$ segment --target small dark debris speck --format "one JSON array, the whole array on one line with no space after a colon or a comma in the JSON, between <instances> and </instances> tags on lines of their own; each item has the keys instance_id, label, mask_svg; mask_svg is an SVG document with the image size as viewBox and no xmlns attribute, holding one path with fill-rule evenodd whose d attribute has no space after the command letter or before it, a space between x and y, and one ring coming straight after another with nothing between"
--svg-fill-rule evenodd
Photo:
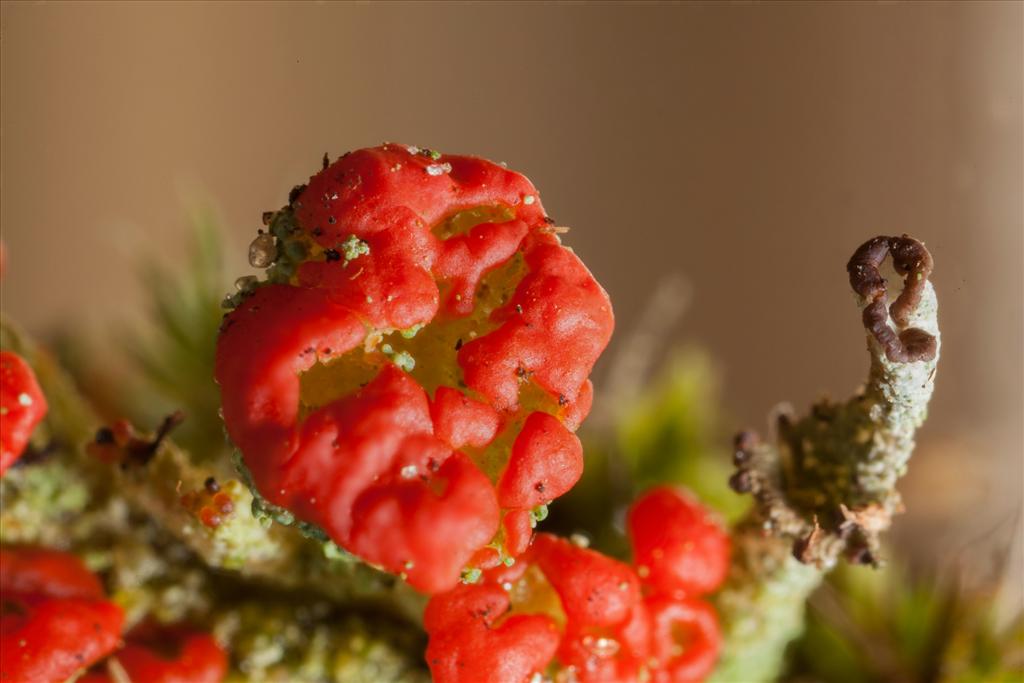
<instances>
[{"instance_id":1,"label":"small dark debris speck","mask_svg":"<svg viewBox=\"0 0 1024 683\"><path fill-rule=\"evenodd\" d=\"M289 194L288 201L289 199L289 204L295 204L298 197L306 190L306 184L298 185L293 187Z\"/></svg>"},{"instance_id":2,"label":"small dark debris speck","mask_svg":"<svg viewBox=\"0 0 1024 683\"><path fill-rule=\"evenodd\" d=\"M731 489L738 493L747 493L751 491L753 486L750 473L744 469L733 474L730 478L728 483Z\"/></svg>"}]
</instances>

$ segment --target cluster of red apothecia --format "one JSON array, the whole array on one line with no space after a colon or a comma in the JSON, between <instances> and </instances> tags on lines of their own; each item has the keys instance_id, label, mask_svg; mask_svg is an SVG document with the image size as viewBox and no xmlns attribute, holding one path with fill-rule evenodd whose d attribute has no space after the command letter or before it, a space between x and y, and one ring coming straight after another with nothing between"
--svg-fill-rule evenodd
<instances>
[{"instance_id":1,"label":"cluster of red apothecia","mask_svg":"<svg viewBox=\"0 0 1024 683\"><path fill-rule=\"evenodd\" d=\"M143 625L133 629L121 639L124 616L121 607L106 599L99 579L74 554L34 547L18 546L0 548L0 588L3 612L0 618L0 679L5 683L61 683L86 670L78 683L115 683L106 658L111 657L131 681L153 683L219 683L224 677L227 667L227 655L210 635L193 631L184 626L162 627Z\"/></svg>"},{"instance_id":2,"label":"cluster of red apothecia","mask_svg":"<svg viewBox=\"0 0 1024 683\"><path fill-rule=\"evenodd\" d=\"M75 554L31 546L0 546L0 680L4 683L61 683L86 670L78 683L113 683L106 659L111 656L130 681L153 683L219 683L227 671L227 656L210 635L193 631L184 626L164 627L141 624L122 637L123 609L106 598L101 583ZM21 456L36 425L45 417L48 407L32 369L19 355L0 351L0 476Z\"/></svg>"},{"instance_id":3,"label":"cluster of red apothecia","mask_svg":"<svg viewBox=\"0 0 1024 683\"><path fill-rule=\"evenodd\" d=\"M631 566L554 535L539 534L517 563L485 572L480 582L434 596L428 604L424 622L430 638L426 657L436 683L475 683L483 680L522 683L536 680L575 681L581 683L641 681L684 683L704 680L718 659L720 636L716 612L700 597L718 588L728 570L729 542L722 529L697 502L683 492L670 487L658 487L645 494L631 507L627 523L635 557Z\"/></svg>"},{"instance_id":4,"label":"cluster of red apothecia","mask_svg":"<svg viewBox=\"0 0 1024 683\"><path fill-rule=\"evenodd\" d=\"M252 263L269 267L267 283L244 278L223 323L217 349L216 370L228 434L240 450L255 488L264 499L325 531L335 543L372 564L403 577L426 594L451 589L465 572L489 569L525 551L531 535L531 512L570 490L583 472L582 448L574 432L591 407L592 389L588 375L613 332L613 314L607 295L576 255L561 244L532 184L523 176L489 161L394 144L345 154L292 192L288 206L264 216L269 232L258 235L251 248Z\"/></svg>"},{"instance_id":5,"label":"cluster of red apothecia","mask_svg":"<svg viewBox=\"0 0 1024 683\"><path fill-rule=\"evenodd\" d=\"M287 207L265 216L268 232L259 236L249 252L254 265L269 266L266 283L243 277L221 329L215 362L225 422L259 498L323 530L340 546L432 595L425 616L430 670L438 683L556 681L700 681L714 666L720 642L716 613L701 598L722 583L728 564L728 540L720 526L689 495L665 486L637 500L627 518L635 558L631 566L556 536L532 532L543 507L570 489L582 475L582 447L574 432L589 411L593 393L588 374L610 338L614 317L606 294L572 251L562 245L529 180L491 161L390 144L347 154L293 191ZM116 647L121 613L94 591L80 595L23 594L7 587L8 567L19 554L42 552L20 548L4 552L4 588L19 601L9 621L5 607L3 680L60 680L110 654ZM158 681L157 664L205 667L211 676L224 674L224 655L208 637L176 631L182 647L170 661L146 648L154 633L131 634L117 661L141 672L139 680ZM73 624L92 629L96 638L40 638L47 627L36 606L70 598L105 606L105 620L78 606L56 607ZM10 448L20 451L35 422L19 422L21 431L4 429L4 464ZM187 680L203 680L197 667Z\"/></svg>"}]
</instances>

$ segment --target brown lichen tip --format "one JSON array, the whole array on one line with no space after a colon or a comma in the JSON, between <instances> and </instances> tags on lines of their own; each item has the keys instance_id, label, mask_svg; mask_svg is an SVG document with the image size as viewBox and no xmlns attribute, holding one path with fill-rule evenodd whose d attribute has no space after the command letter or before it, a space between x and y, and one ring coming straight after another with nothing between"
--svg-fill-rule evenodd
<instances>
[{"instance_id":1,"label":"brown lichen tip","mask_svg":"<svg viewBox=\"0 0 1024 683\"><path fill-rule=\"evenodd\" d=\"M91 455L107 463L119 463L123 470L130 466L145 466L157 453L161 445L173 429L184 421L184 413L179 410L166 416L161 422L152 438L147 438L139 434L128 420L119 420L110 427L103 427L98 430L92 442L85 447Z\"/></svg>"},{"instance_id":2,"label":"brown lichen tip","mask_svg":"<svg viewBox=\"0 0 1024 683\"><path fill-rule=\"evenodd\" d=\"M862 317L865 328L874 336L891 362L908 363L935 359L937 342L934 336L920 329L907 327L911 316L919 304L924 288L933 266L931 255L922 243L906 235L899 237L876 237L866 242L856 250L847 265L851 286L866 302ZM886 307L886 282L879 271L880 264L891 253L895 271L905 278L902 291L890 307ZM896 331L888 323L889 315L900 329Z\"/></svg>"}]
</instances>

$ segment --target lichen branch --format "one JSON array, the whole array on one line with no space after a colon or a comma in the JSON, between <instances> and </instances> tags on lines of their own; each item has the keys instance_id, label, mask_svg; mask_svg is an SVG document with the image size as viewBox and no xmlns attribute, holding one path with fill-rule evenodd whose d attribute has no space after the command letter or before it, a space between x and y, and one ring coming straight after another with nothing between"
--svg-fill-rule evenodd
<instances>
[{"instance_id":1,"label":"lichen branch","mask_svg":"<svg viewBox=\"0 0 1024 683\"><path fill-rule=\"evenodd\" d=\"M718 600L727 643L715 680L769 680L778 672L786 643L801 632L805 600L842 555L854 563L879 564L879 537L903 508L895 483L905 473L914 445L914 434L927 415L927 405L932 394L940 344L936 297L929 278L934 263L923 244L905 235L900 237L876 237L858 248L847 265L851 286L859 296L871 360L867 384L843 404L822 400L799 420L784 410L777 416L774 441L765 441L751 431L736 437L734 463L737 469L730 482L736 492L753 494L755 506L734 531L735 549L730 577ZM902 290L891 304L880 265L890 255L897 274L905 279Z\"/></svg>"}]
</instances>

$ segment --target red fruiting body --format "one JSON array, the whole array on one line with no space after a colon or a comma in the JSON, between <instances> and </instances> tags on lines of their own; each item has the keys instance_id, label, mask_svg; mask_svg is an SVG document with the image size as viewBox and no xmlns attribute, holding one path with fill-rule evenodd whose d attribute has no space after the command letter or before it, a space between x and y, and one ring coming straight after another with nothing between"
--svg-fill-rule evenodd
<instances>
[{"instance_id":1,"label":"red fruiting body","mask_svg":"<svg viewBox=\"0 0 1024 683\"><path fill-rule=\"evenodd\" d=\"M581 442L559 422L557 418L543 412L535 412L528 417L513 445L508 463L498 483L499 502L504 508L517 509L530 509L543 504L567 492L581 478L583 467L583 456Z\"/></svg>"},{"instance_id":2,"label":"red fruiting body","mask_svg":"<svg viewBox=\"0 0 1024 683\"><path fill-rule=\"evenodd\" d=\"M426 655L435 683L486 681L497 683L525 683L537 674L565 672L569 681L613 683L642 680L685 683L704 680L716 662L721 640L715 610L704 601L667 594L643 594L637 572L627 565L548 534L538 534L530 548L510 567L500 566L484 573L481 583L461 586L433 597L428 604L424 623L430 639ZM671 517L659 523L673 523Z\"/></svg>"},{"instance_id":3,"label":"red fruiting body","mask_svg":"<svg viewBox=\"0 0 1024 683\"><path fill-rule=\"evenodd\" d=\"M24 450L35 427L45 417L48 406L31 368L21 357L11 352L3 351L0 355L0 477L18 459Z\"/></svg>"},{"instance_id":4,"label":"red fruiting body","mask_svg":"<svg viewBox=\"0 0 1024 683\"><path fill-rule=\"evenodd\" d=\"M426 655L435 683L463 683L527 681L535 672L543 670L555 653L559 640L555 622L547 616L535 614L509 614L510 599L505 590L496 585L462 585L430 602L425 615L425 627L431 636Z\"/></svg>"},{"instance_id":5,"label":"red fruiting body","mask_svg":"<svg viewBox=\"0 0 1024 683\"><path fill-rule=\"evenodd\" d=\"M713 670L721 645L721 637L716 614L709 603L694 599L673 599L666 596L654 596L646 601L652 624L651 652L658 663L658 668L654 671L653 680L659 683L699 683ZM679 647L681 641L687 644L684 650Z\"/></svg>"},{"instance_id":6,"label":"red fruiting body","mask_svg":"<svg viewBox=\"0 0 1024 683\"><path fill-rule=\"evenodd\" d=\"M568 541L549 534L539 534L535 540L531 557L561 598L563 607L569 622L581 626L610 626L621 623L629 617L632 609L640 599L640 586L635 572L627 565L594 551L574 545Z\"/></svg>"},{"instance_id":7,"label":"red fruiting body","mask_svg":"<svg viewBox=\"0 0 1024 683\"><path fill-rule=\"evenodd\" d=\"M0 592L3 604L0 619L0 680L22 683L61 683L113 651L117 646L124 617L121 608L105 599L99 582L75 555L43 549L21 547L17 548L0 548Z\"/></svg>"},{"instance_id":8,"label":"red fruiting body","mask_svg":"<svg viewBox=\"0 0 1024 683\"><path fill-rule=\"evenodd\" d=\"M443 155L390 144L346 154L293 193L292 202L269 220L278 262L268 272L274 283L256 287L226 316L218 343L216 371L228 433L240 449L257 491L267 500L324 529L335 542L373 564L406 576L411 585L429 594L453 587L464 567L488 567L523 550L529 541L529 510L566 492L582 474L582 454L574 431L589 410L593 391L587 376L610 337L614 321L607 296L576 256L559 242L528 179L482 158ZM253 263L268 264L266 234L252 248L265 250Z\"/></svg>"},{"instance_id":9,"label":"red fruiting body","mask_svg":"<svg viewBox=\"0 0 1024 683\"><path fill-rule=\"evenodd\" d=\"M647 492L632 505L627 518L627 526L634 552L634 562L646 585L654 591L683 596L698 596L713 591L722 583L728 570L730 553L729 539L721 525L711 517L706 509L686 493L669 486L659 486Z\"/></svg>"},{"instance_id":10,"label":"red fruiting body","mask_svg":"<svg viewBox=\"0 0 1024 683\"><path fill-rule=\"evenodd\" d=\"M220 683L226 675L228 664L227 655L211 635L174 628L134 630L128 637L125 646L114 655L131 682L160 683ZM94 671L79 679L78 683L117 683L106 671Z\"/></svg>"},{"instance_id":11,"label":"red fruiting body","mask_svg":"<svg viewBox=\"0 0 1024 683\"><path fill-rule=\"evenodd\" d=\"M553 666L583 683L632 681L644 678L665 683L700 681L712 671L722 642L715 613L710 605L691 596L713 591L723 581L729 553L727 536L703 508L683 491L661 486L641 497L630 511L628 524L642 576L625 564L547 534L539 534L514 566L489 569L479 584L463 586L430 599L425 624L430 638L428 661L436 683L482 680L521 683ZM513 620L533 627L508 628Z\"/></svg>"},{"instance_id":12,"label":"red fruiting body","mask_svg":"<svg viewBox=\"0 0 1024 683\"><path fill-rule=\"evenodd\" d=\"M87 569L78 557L64 552L30 546L0 547L0 583L5 595L44 596L51 598L77 598L100 599L104 597L102 585L97 577Z\"/></svg>"}]
</instances>

